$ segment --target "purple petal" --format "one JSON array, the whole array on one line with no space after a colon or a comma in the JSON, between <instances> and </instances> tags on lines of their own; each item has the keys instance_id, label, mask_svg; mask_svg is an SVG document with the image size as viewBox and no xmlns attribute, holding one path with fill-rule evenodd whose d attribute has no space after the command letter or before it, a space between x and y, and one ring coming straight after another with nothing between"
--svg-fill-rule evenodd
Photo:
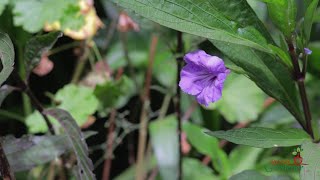
<instances>
[{"instance_id":1,"label":"purple petal","mask_svg":"<svg viewBox=\"0 0 320 180\"><path fill-rule=\"evenodd\" d=\"M193 64L187 64L182 70L180 74L181 78L179 85L182 90L188 94L192 95L196 95L200 93L202 91L206 84L204 81L209 77L210 78L211 77L209 73L208 72Z\"/></svg>"},{"instance_id":2,"label":"purple petal","mask_svg":"<svg viewBox=\"0 0 320 180\"><path fill-rule=\"evenodd\" d=\"M312 51L310 49L306 48L304 48L305 54L310 55L312 54Z\"/></svg>"},{"instance_id":3,"label":"purple petal","mask_svg":"<svg viewBox=\"0 0 320 180\"><path fill-rule=\"evenodd\" d=\"M180 72L181 79L179 85L184 92L188 94L196 96L197 101L201 104L207 106L211 103L218 101L221 97L225 79L230 72L230 70L225 67L223 60L218 57L209 55L202 51L203 50L199 50L186 54L184 58L187 64Z\"/></svg>"}]
</instances>

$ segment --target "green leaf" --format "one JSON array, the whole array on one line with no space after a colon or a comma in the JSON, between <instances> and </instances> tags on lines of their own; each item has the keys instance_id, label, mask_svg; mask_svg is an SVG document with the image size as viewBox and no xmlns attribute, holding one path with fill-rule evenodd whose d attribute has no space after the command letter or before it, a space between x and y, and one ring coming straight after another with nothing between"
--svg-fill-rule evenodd
<instances>
[{"instance_id":1,"label":"green leaf","mask_svg":"<svg viewBox=\"0 0 320 180\"><path fill-rule=\"evenodd\" d=\"M122 76L119 80L115 81L107 81L106 83L97 85L94 91L94 95L99 99L104 108L108 108L115 107L120 108L124 106L135 93L135 86L133 81L126 76Z\"/></svg>"},{"instance_id":2,"label":"green leaf","mask_svg":"<svg viewBox=\"0 0 320 180\"><path fill-rule=\"evenodd\" d=\"M5 82L10 75L13 70L15 54L14 53L14 48L12 42L7 34L0 32L0 57L2 65L2 68L0 74L0 86Z\"/></svg>"},{"instance_id":3,"label":"green leaf","mask_svg":"<svg viewBox=\"0 0 320 180\"><path fill-rule=\"evenodd\" d=\"M93 90L89 88L75 85L74 84L70 84L65 86L56 93L54 99L60 103L57 107L65 110L69 112L74 118L79 126L81 126L87 122L89 116L93 114L98 108L99 102L97 98L93 94ZM34 133L45 132L49 131L40 113L36 111L28 116L26 120L26 125L28 126L29 132ZM52 124L57 125L54 120ZM51 122L53 120L50 118Z\"/></svg>"},{"instance_id":4,"label":"green leaf","mask_svg":"<svg viewBox=\"0 0 320 180\"><path fill-rule=\"evenodd\" d=\"M22 26L24 30L33 33L37 32L43 28L46 23L52 23L60 20L64 18L68 17L70 8L70 6L74 6L79 2L76 0L54 0L56 1L48 0L30 0L26 1L22 0L18 0L14 3L15 5L13 10L14 16L14 24L17 26ZM83 18L82 16L77 18Z\"/></svg>"},{"instance_id":5,"label":"green leaf","mask_svg":"<svg viewBox=\"0 0 320 180\"><path fill-rule=\"evenodd\" d=\"M279 29L279 30L283 32L286 37L290 37L292 32L294 32L296 24L297 8L296 1L294 0L261 0L267 3L268 11L269 11L269 15L273 22Z\"/></svg>"},{"instance_id":6,"label":"green leaf","mask_svg":"<svg viewBox=\"0 0 320 180\"><path fill-rule=\"evenodd\" d=\"M319 179L320 177L319 171L320 161L320 149L318 144L315 144L309 141L305 141L301 146L303 150L301 153L301 157L303 158L302 163L306 165L302 165L300 172L300 176L301 180Z\"/></svg>"},{"instance_id":7,"label":"green leaf","mask_svg":"<svg viewBox=\"0 0 320 180\"><path fill-rule=\"evenodd\" d=\"M301 145L305 140L310 140L310 136L304 131L299 129L292 129L278 130L266 128L258 127L254 127L252 128L246 128L236 129L225 131L221 131L207 132L209 135L229 141L234 143L244 145L261 148L284 147L290 146Z\"/></svg>"},{"instance_id":8,"label":"green leaf","mask_svg":"<svg viewBox=\"0 0 320 180\"><path fill-rule=\"evenodd\" d=\"M189 158L185 157L187 158L183 158L183 180L217 180L222 178L220 178L215 176L213 170L208 167L202 164L198 159Z\"/></svg>"},{"instance_id":9,"label":"green leaf","mask_svg":"<svg viewBox=\"0 0 320 180\"><path fill-rule=\"evenodd\" d=\"M181 0L168 1L154 0L114 0L114 2L125 8L132 10L141 15L164 26L181 31L211 39L222 41L226 43L236 44L254 48L265 52L272 53L268 47L267 44L272 41L266 29L256 16L254 12L246 1L228 0L213 0L209 1L205 0L195 0L191 1Z\"/></svg>"},{"instance_id":10,"label":"green leaf","mask_svg":"<svg viewBox=\"0 0 320 180\"><path fill-rule=\"evenodd\" d=\"M178 176L179 152L179 148L177 132L177 121L176 117L172 115L160 120L150 123L149 128L151 139L152 146L155 153L161 176L164 179L176 179Z\"/></svg>"},{"instance_id":11,"label":"green leaf","mask_svg":"<svg viewBox=\"0 0 320 180\"><path fill-rule=\"evenodd\" d=\"M43 112L43 113L49 115L53 117L60 123L64 130L68 138L69 142L72 146L77 158L77 172L76 174L80 177L87 180L91 180L95 179L95 176L92 171L93 171L93 165L91 160L88 156L88 147L85 141L85 139L81 131L76 122L71 115L67 112L61 109L48 109Z\"/></svg>"},{"instance_id":12,"label":"green leaf","mask_svg":"<svg viewBox=\"0 0 320 180\"><path fill-rule=\"evenodd\" d=\"M246 180L250 179L259 180L289 180L293 179L288 176L266 176L256 171L252 170L247 170L245 171L244 171L231 177L230 180Z\"/></svg>"},{"instance_id":13,"label":"green leaf","mask_svg":"<svg viewBox=\"0 0 320 180\"><path fill-rule=\"evenodd\" d=\"M33 37L27 42L25 52L24 54L25 62L27 66L27 71L29 72L36 66L37 66L41 59L41 56L45 53L51 49L56 42L58 38L62 37L62 33L60 32L53 32L43 35L38 35Z\"/></svg>"},{"instance_id":14,"label":"green leaf","mask_svg":"<svg viewBox=\"0 0 320 180\"><path fill-rule=\"evenodd\" d=\"M264 149L260 148L255 148L247 146L239 146L233 150L232 151L229 156L232 172L232 174L236 174L248 169L254 169L256 165L260 155Z\"/></svg>"},{"instance_id":15,"label":"green leaf","mask_svg":"<svg viewBox=\"0 0 320 180\"><path fill-rule=\"evenodd\" d=\"M195 147L197 151L205 155L206 155L210 156L213 163L215 169L221 174L225 177L229 176L231 172L230 167L226 153L219 147L219 141L215 138L213 138L208 135L204 133L202 128L198 126L194 125L190 123L184 123L183 126L183 131L186 133L188 141L192 144L191 145Z\"/></svg>"},{"instance_id":16,"label":"green leaf","mask_svg":"<svg viewBox=\"0 0 320 180\"><path fill-rule=\"evenodd\" d=\"M312 1L307 8L304 18L303 27L303 32L305 39L304 39L307 45L308 44L310 37L310 36L312 25L314 21L317 5L318 7L319 0L312 0Z\"/></svg>"},{"instance_id":17,"label":"green leaf","mask_svg":"<svg viewBox=\"0 0 320 180\"><path fill-rule=\"evenodd\" d=\"M265 94L250 80L244 76L231 73L228 77L226 81L224 86L223 95L222 99L217 102L218 103L213 103L210 107L215 107L220 111L227 121L231 123L247 121L252 121L256 120L260 112L262 111L265 98ZM243 104L247 104L244 107Z\"/></svg>"},{"instance_id":18,"label":"green leaf","mask_svg":"<svg viewBox=\"0 0 320 180\"><path fill-rule=\"evenodd\" d=\"M3 139L3 147L9 162L11 166L14 171L22 171L31 169L36 166L44 164L53 160L57 158L64 153L72 149L66 136L62 135L50 136L52 135L38 136L28 136L30 135L17 139L12 136L9 136Z\"/></svg>"},{"instance_id":19,"label":"green leaf","mask_svg":"<svg viewBox=\"0 0 320 180\"><path fill-rule=\"evenodd\" d=\"M226 55L238 66L245 70L247 75L261 88L269 95L281 102L299 121L303 122L303 117L299 107L299 102L297 98L297 92L294 82L288 69L281 62L276 60L274 55L269 55L273 53L267 44L273 44L273 41L266 29L257 17L246 1L230 0L213 0L209 1L205 0L174 0L170 1L152 0L113 0L118 4L123 7L134 11L140 15L167 27L203 37L209 38L218 49Z\"/></svg>"},{"instance_id":20,"label":"green leaf","mask_svg":"<svg viewBox=\"0 0 320 180\"><path fill-rule=\"evenodd\" d=\"M301 122L304 122L304 117L303 119L302 113L299 107L299 103L296 86L291 74L288 69L281 61L277 60L272 56L268 54L242 46L235 45L229 44L222 42L216 41L212 41L215 46L222 52L226 55L237 65L241 67L245 71L247 76L256 83L256 85L262 89L266 93L280 102L286 107L295 118Z\"/></svg>"},{"instance_id":21,"label":"green leaf","mask_svg":"<svg viewBox=\"0 0 320 180\"><path fill-rule=\"evenodd\" d=\"M9 1L10 0L1 0L0 3L0 15L1 15Z\"/></svg>"},{"instance_id":22,"label":"green leaf","mask_svg":"<svg viewBox=\"0 0 320 180\"><path fill-rule=\"evenodd\" d=\"M290 56L289 56L288 52L283 51L282 49L276 46L270 44L269 47L273 50L274 54L276 54L285 65L290 68L291 71L293 68L293 67Z\"/></svg>"},{"instance_id":23,"label":"green leaf","mask_svg":"<svg viewBox=\"0 0 320 180\"><path fill-rule=\"evenodd\" d=\"M177 72L177 64L175 59L172 55L169 50L166 49L159 52L158 50L156 55L154 64L153 69L153 74L158 81L164 86L169 88L174 86L176 82Z\"/></svg>"}]
</instances>

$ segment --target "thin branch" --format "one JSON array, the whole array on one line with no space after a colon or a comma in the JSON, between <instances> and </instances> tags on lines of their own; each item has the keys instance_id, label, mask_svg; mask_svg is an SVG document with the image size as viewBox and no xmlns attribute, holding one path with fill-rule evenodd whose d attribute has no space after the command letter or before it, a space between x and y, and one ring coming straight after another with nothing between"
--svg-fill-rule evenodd
<instances>
[{"instance_id":1,"label":"thin branch","mask_svg":"<svg viewBox=\"0 0 320 180\"><path fill-rule=\"evenodd\" d=\"M30 98L31 102L40 113L45 121L46 124L50 133L53 135L55 134L53 126L49 120L49 119L43 112L44 109L42 105L34 95L25 81L23 81L21 77L17 72L15 69L12 74L14 78L17 82L19 87L23 90L24 94L25 92L29 98Z\"/></svg>"},{"instance_id":2,"label":"thin branch","mask_svg":"<svg viewBox=\"0 0 320 180\"><path fill-rule=\"evenodd\" d=\"M1 139L0 140L0 171L2 176L4 180L15 180L14 174L13 171L12 171L6 156L2 146Z\"/></svg>"},{"instance_id":3,"label":"thin branch","mask_svg":"<svg viewBox=\"0 0 320 180\"><path fill-rule=\"evenodd\" d=\"M175 108L178 122L178 127L177 131L179 142L179 160L178 175L178 179L181 180L182 180L182 176L183 172L182 167L182 157L183 155L181 142L182 124L181 106L180 102L181 98L181 92L179 86L177 85L176 88L175 104ZM177 46L176 53L179 55L176 60L177 62L177 83L178 84L180 80L180 72L183 65L183 57L179 56L183 53L183 45L182 32L177 31Z\"/></svg>"},{"instance_id":4,"label":"thin branch","mask_svg":"<svg viewBox=\"0 0 320 180\"><path fill-rule=\"evenodd\" d=\"M300 123L305 130L309 133L312 138L314 138L314 136L312 126L312 119L309 104L306 92L304 80L305 80L303 73L300 70L298 59L295 48L293 44L292 40L291 40L286 43L288 43L289 51L294 68L294 71L295 79L298 85L300 96L304 112L306 124L306 128L300 121Z\"/></svg>"},{"instance_id":5,"label":"thin branch","mask_svg":"<svg viewBox=\"0 0 320 180\"><path fill-rule=\"evenodd\" d=\"M111 111L109 121L108 119L109 125L107 136L106 149L106 153L103 172L103 180L109 180L110 178L110 174L112 163L112 156L114 148L113 149L114 137L114 132L116 125L115 121L117 113L117 111L114 107ZM119 80L122 75L123 71L123 69L119 69L116 76L116 80Z\"/></svg>"},{"instance_id":6,"label":"thin branch","mask_svg":"<svg viewBox=\"0 0 320 180\"><path fill-rule=\"evenodd\" d=\"M152 77L152 71L155 57L156 49L158 42L158 36L153 34L150 48L149 61L147 73L146 72L146 77L144 91L142 98L143 106L140 119L139 139L138 146L136 174L136 180L140 180L144 179L145 175L144 168L144 163L143 165L145 152L147 137L148 113L147 115L150 103L150 89Z\"/></svg>"}]
</instances>

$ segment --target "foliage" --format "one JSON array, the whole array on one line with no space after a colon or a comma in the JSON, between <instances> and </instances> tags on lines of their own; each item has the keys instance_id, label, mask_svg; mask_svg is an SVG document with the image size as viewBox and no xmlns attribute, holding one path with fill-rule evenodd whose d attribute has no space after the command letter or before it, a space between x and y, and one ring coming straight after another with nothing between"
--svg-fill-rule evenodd
<instances>
[{"instance_id":1,"label":"foliage","mask_svg":"<svg viewBox=\"0 0 320 180\"><path fill-rule=\"evenodd\" d=\"M319 26L320 20L319 0L123 0L10 0L0 0L0 177L6 179L14 179L12 171L17 179L171 179L237 180L252 179L317 179L320 162L319 146L320 136L319 110L320 100L319 86L320 58ZM199 96L210 101L221 96L217 89L222 90L222 98L206 107L197 102ZM201 55L185 58L187 54L206 51ZM51 73L41 76L36 71L50 71ZM181 76L189 80L180 85Z\"/></svg>"}]
</instances>

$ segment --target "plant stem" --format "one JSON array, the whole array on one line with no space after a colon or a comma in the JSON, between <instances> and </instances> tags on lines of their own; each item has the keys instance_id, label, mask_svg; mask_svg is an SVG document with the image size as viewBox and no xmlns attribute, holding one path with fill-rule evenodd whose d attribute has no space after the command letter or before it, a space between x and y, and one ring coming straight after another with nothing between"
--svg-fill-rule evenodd
<instances>
[{"instance_id":1,"label":"plant stem","mask_svg":"<svg viewBox=\"0 0 320 180\"><path fill-rule=\"evenodd\" d=\"M72 83L76 84L79 80L82 72L88 59L89 53L90 53L88 47L84 47L84 52L80 57L78 60L75 70L72 77L71 83Z\"/></svg>"},{"instance_id":2,"label":"plant stem","mask_svg":"<svg viewBox=\"0 0 320 180\"><path fill-rule=\"evenodd\" d=\"M0 116L3 116L8 118L17 120L21 122L24 122L24 117L21 116L15 113L12 113L12 112L1 109L0 110Z\"/></svg>"},{"instance_id":3,"label":"plant stem","mask_svg":"<svg viewBox=\"0 0 320 180\"><path fill-rule=\"evenodd\" d=\"M75 41L67 44L65 44L63 45L51 50L47 53L47 56L50 56L63 51L67 50L71 48L76 47L82 44L80 43L82 42Z\"/></svg>"},{"instance_id":4,"label":"plant stem","mask_svg":"<svg viewBox=\"0 0 320 180\"><path fill-rule=\"evenodd\" d=\"M180 80L180 73L183 63L183 57L179 56L183 53L183 45L182 32L177 31L177 46L176 53L180 55L176 58L177 64L177 80L175 102L175 106L178 123L177 133L178 135L179 153L178 175L178 179L181 180L182 180L182 176L183 172L182 167L182 156L183 156L181 140L182 126L181 103L180 105L181 96L181 92L180 89L178 85Z\"/></svg>"},{"instance_id":5,"label":"plant stem","mask_svg":"<svg viewBox=\"0 0 320 180\"><path fill-rule=\"evenodd\" d=\"M29 98L31 101L31 102L40 113L44 119L50 133L53 135L55 134L53 126L49 120L49 119L43 112L44 109L42 105L34 95L27 84L15 70L14 70L12 74L15 80L17 81L18 85L25 93Z\"/></svg>"},{"instance_id":6,"label":"plant stem","mask_svg":"<svg viewBox=\"0 0 320 180\"><path fill-rule=\"evenodd\" d=\"M23 55L24 54L22 45L17 44L19 45L17 47L18 53L18 57L19 69L19 73L23 80L26 76L26 73L24 60ZM32 113L31 103L29 99L26 94L22 94L22 98L23 104L24 115L26 116Z\"/></svg>"},{"instance_id":7,"label":"plant stem","mask_svg":"<svg viewBox=\"0 0 320 180\"><path fill-rule=\"evenodd\" d=\"M15 179L13 171L12 171L6 156L2 146L1 139L0 140L0 171L2 176L4 180L13 180Z\"/></svg>"},{"instance_id":8,"label":"plant stem","mask_svg":"<svg viewBox=\"0 0 320 180\"><path fill-rule=\"evenodd\" d=\"M106 159L104 163L103 176L103 180L109 180L110 178L110 173L112 162L113 145L114 139L114 132L116 125L115 123L116 119L117 112L116 108L113 108L111 111L109 121L108 119L109 124L108 133L107 132L106 143ZM123 73L123 69L121 67L118 71L115 79L118 80L120 79Z\"/></svg>"},{"instance_id":9,"label":"plant stem","mask_svg":"<svg viewBox=\"0 0 320 180\"><path fill-rule=\"evenodd\" d=\"M291 40L286 43L288 43L289 51L294 68L294 71L295 79L298 85L300 96L304 112L305 119L306 123L306 127L303 128L309 133L312 138L314 138L314 136L312 126L312 119L309 104L306 92L305 84L304 82L305 78L303 72L301 72L299 65L298 58L295 48L292 42L292 40Z\"/></svg>"},{"instance_id":10,"label":"plant stem","mask_svg":"<svg viewBox=\"0 0 320 180\"><path fill-rule=\"evenodd\" d=\"M137 163L136 176L136 180L141 180L145 178L144 165L144 158L146 146L147 136L148 116L148 111L150 104L150 99L149 101L150 93L150 89L152 77L152 72L154 61L156 50L156 49L158 42L158 36L153 34L150 48L149 61L148 68L146 73L146 77L144 91L142 98L142 102L143 106L140 118L139 140L138 144Z\"/></svg>"}]
</instances>

